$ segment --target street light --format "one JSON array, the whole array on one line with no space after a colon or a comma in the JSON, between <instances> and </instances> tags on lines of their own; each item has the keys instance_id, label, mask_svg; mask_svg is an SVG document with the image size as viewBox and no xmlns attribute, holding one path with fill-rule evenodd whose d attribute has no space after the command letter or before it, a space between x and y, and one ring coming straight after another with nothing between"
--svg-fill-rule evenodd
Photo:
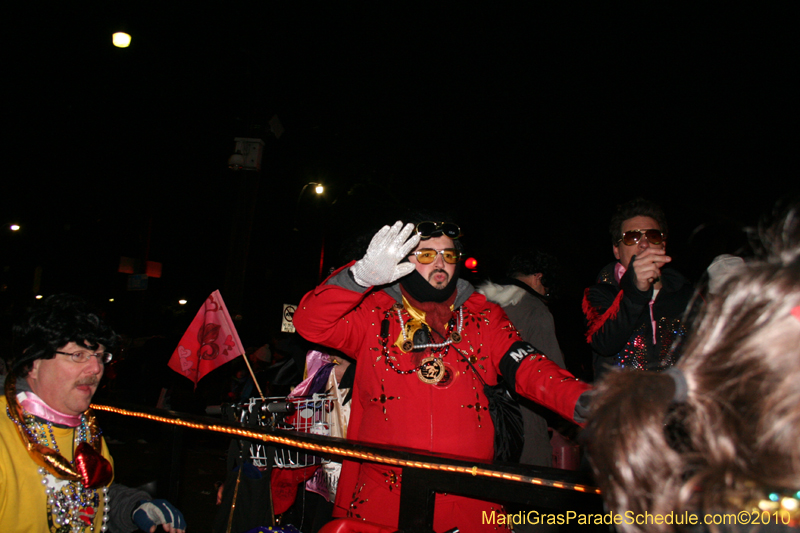
<instances>
[{"instance_id":1,"label":"street light","mask_svg":"<svg viewBox=\"0 0 800 533\"><path fill-rule=\"evenodd\" d=\"M117 32L112 35L112 41L113 45L119 48L126 48L130 45L131 41L131 36L124 32Z\"/></svg>"},{"instance_id":2,"label":"street light","mask_svg":"<svg viewBox=\"0 0 800 533\"><path fill-rule=\"evenodd\" d=\"M324 187L321 183L315 182L307 182L302 188L298 196L297 203L294 216L295 221L294 226L294 231L298 231L297 226L297 215L299 210L301 198L302 198L303 194L308 187L312 185L315 186L314 190L317 195L321 195L324 191Z\"/></svg>"},{"instance_id":3,"label":"street light","mask_svg":"<svg viewBox=\"0 0 800 533\"><path fill-rule=\"evenodd\" d=\"M315 182L307 182L302 188L298 197L298 206L303 194L308 187L312 185L314 186L314 190L317 195L321 195L324 191L324 187L321 183Z\"/></svg>"},{"instance_id":4,"label":"street light","mask_svg":"<svg viewBox=\"0 0 800 533\"><path fill-rule=\"evenodd\" d=\"M300 202L304 192L309 186L313 185L315 193L320 197L324 191L324 187L321 183L315 182L309 182L304 185L299 194L294 216L294 224L293 231L299 231L297 226L298 216L300 206ZM322 232L322 238L320 256L320 267L318 279L319 283L321 280L323 266L325 249L324 226Z\"/></svg>"}]
</instances>

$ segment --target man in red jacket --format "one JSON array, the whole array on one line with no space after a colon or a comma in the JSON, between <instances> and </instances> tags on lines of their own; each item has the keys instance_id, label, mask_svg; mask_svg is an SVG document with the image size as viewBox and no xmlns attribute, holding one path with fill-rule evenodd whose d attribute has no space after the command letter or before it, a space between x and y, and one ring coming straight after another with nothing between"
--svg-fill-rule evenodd
<instances>
[{"instance_id":1,"label":"man in red jacket","mask_svg":"<svg viewBox=\"0 0 800 533\"><path fill-rule=\"evenodd\" d=\"M501 375L510 388L568 418L582 422L587 398L579 399L589 388L523 341L501 308L474 291L472 285L458 277L461 250L459 226L437 216L383 227L373 238L364 258L342 268L303 298L293 319L298 332L308 340L338 349L358 360L348 438L367 443L396 446L489 462L494 458L494 429L482 381L494 386ZM351 517L397 528L403 470L376 464L346 462L339 482L334 516ZM500 505L449 494L437 494L433 529L438 532L458 527L462 533L495 529L495 524L482 524L482 513L500 512Z\"/></svg>"}]
</instances>

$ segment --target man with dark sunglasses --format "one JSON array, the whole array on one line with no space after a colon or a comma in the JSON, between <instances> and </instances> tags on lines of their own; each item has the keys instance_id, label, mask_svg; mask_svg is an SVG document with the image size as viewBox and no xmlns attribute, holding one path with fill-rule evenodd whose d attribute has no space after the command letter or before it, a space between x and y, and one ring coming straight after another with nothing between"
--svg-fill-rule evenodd
<instances>
[{"instance_id":1,"label":"man with dark sunglasses","mask_svg":"<svg viewBox=\"0 0 800 533\"><path fill-rule=\"evenodd\" d=\"M373 444L405 447L429 453L442 453L490 463L494 455L494 428L483 383L494 385L501 376L511 389L569 419L581 423L589 388L524 341L501 308L474 291L473 285L459 277L459 262L462 250L460 227L438 215L419 216L383 228L374 236L363 258L342 268L303 298L293 319L298 332L308 340L337 349L358 360L347 438ZM355 518L397 529L402 469L376 464L345 461L338 485L334 516ZM462 533L494 530L496 526L481 519L501 510L498 504L450 494L435 496L434 530L439 532L459 528Z\"/></svg>"},{"instance_id":2,"label":"man with dark sunglasses","mask_svg":"<svg viewBox=\"0 0 800 533\"><path fill-rule=\"evenodd\" d=\"M692 295L692 286L682 275L673 269L665 268L673 259L665 253L668 229L665 216L660 206L640 198L618 206L609 227L612 238L612 249L616 260L602 269L595 284L584 292L583 310L588 322L587 340L592 346L595 381L612 367L624 367L642 370L665 370L675 363L676 355L671 349L674 341L687 333L681 318Z\"/></svg>"}]
</instances>

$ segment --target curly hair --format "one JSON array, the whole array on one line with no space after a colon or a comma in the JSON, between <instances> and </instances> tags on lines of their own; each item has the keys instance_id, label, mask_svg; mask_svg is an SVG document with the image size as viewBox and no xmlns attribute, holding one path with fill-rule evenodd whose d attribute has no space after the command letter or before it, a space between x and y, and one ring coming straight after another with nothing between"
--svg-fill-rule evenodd
<instances>
[{"instance_id":1,"label":"curly hair","mask_svg":"<svg viewBox=\"0 0 800 533\"><path fill-rule=\"evenodd\" d=\"M545 252L535 249L529 249L516 254L512 258L506 272L506 276L510 278L516 278L541 273L542 275L541 282L548 290L552 294L557 294L559 287L559 263L555 256Z\"/></svg>"},{"instance_id":2,"label":"curly hair","mask_svg":"<svg viewBox=\"0 0 800 533\"><path fill-rule=\"evenodd\" d=\"M610 509L616 512L664 514L674 511L741 510L745 502L764 499L766 490L800 489L800 454L796 453L800 435L800 305L800 245L797 211L764 233L768 256L745 263L725 283L719 296L711 298L700 312L677 368L684 374L688 389L685 401L675 400L676 382L669 373L612 371L598 387L587 429L587 443L591 464ZM622 524L623 531L672 531L671 526Z\"/></svg>"},{"instance_id":3,"label":"curly hair","mask_svg":"<svg viewBox=\"0 0 800 533\"><path fill-rule=\"evenodd\" d=\"M72 295L61 294L50 296L30 307L21 321L13 327L14 351L15 356L11 362L10 368L13 373L20 376L27 375L36 359L53 359L56 351L72 341L93 350L102 345L107 349L112 350L117 342L117 335L100 317L98 313L92 311L84 300Z\"/></svg>"},{"instance_id":4,"label":"curly hair","mask_svg":"<svg viewBox=\"0 0 800 533\"><path fill-rule=\"evenodd\" d=\"M649 217L655 220L659 225L665 239L668 237L668 227L665 214L659 205L640 197L623 204L618 205L615 212L612 216L609 227L612 243L615 247L622 238L622 225L624 221L639 216Z\"/></svg>"}]
</instances>

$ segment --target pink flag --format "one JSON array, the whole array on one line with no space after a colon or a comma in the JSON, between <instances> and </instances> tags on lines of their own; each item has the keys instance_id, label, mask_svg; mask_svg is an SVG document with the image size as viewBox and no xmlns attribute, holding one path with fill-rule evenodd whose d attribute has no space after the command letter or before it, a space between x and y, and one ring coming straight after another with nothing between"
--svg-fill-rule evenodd
<instances>
[{"instance_id":1,"label":"pink flag","mask_svg":"<svg viewBox=\"0 0 800 533\"><path fill-rule=\"evenodd\" d=\"M244 349L226 307L218 290L208 297L180 341L167 366L195 382L195 388L199 380L218 367L244 353Z\"/></svg>"}]
</instances>

